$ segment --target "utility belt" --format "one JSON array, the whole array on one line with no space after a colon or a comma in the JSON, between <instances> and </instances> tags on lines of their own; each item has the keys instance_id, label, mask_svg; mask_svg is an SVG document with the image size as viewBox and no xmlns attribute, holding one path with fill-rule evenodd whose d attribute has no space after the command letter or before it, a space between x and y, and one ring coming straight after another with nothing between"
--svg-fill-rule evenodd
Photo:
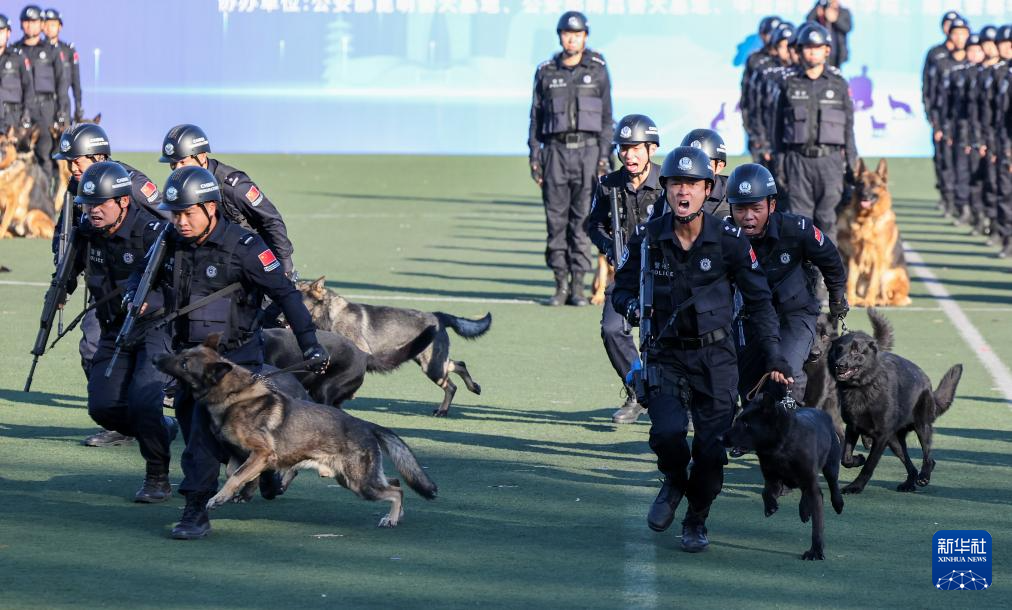
<instances>
[{"instance_id":1,"label":"utility belt","mask_svg":"<svg viewBox=\"0 0 1012 610\"><path fill-rule=\"evenodd\" d=\"M40 92L36 91L36 98L51 100L55 100L57 96L57 92Z\"/></svg>"},{"instance_id":2,"label":"utility belt","mask_svg":"<svg viewBox=\"0 0 1012 610\"><path fill-rule=\"evenodd\" d=\"M662 338L658 341L661 349L694 350L700 349L721 342L731 333L727 327L716 329L703 335L696 337L678 337Z\"/></svg>"},{"instance_id":3,"label":"utility belt","mask_svg":"<svg viewBox=\"0 0 1012 610\"><path fill-rule=\"evenodd\" d=\"M586 132L569 132L571 133L556 134L552 135L552 140L564 145L568 149L578 149L591 146L597 146L598 142L597 136Z\"/></svg>"},{"instance_id":4,"label":"utility belt","mask_svg":"<svg viewBox=\"0 0 1012 610\"><path fill-rule=\"evenodd\" d=\"M788 150L809 158L819 158L829 156L837 153L844 147L835 145L790 145Z\"/></svg>"}]
</instances>

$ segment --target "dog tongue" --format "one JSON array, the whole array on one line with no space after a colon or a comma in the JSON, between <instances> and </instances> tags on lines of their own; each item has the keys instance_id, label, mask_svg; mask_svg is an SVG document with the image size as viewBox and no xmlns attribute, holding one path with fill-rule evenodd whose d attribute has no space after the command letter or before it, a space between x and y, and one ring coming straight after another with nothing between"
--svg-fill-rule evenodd
<instances>
[{"instance_id":1,"label":"dog tongue","mask_svg":"<svg viewBox=\"0 0 1012 610\"><path fill-rule=\"evenodd\" d=\"M871 207L872 203L870 200L861 200L860 204L863 209L867 209L867 208Z\"/></svg>"}]
</instances>

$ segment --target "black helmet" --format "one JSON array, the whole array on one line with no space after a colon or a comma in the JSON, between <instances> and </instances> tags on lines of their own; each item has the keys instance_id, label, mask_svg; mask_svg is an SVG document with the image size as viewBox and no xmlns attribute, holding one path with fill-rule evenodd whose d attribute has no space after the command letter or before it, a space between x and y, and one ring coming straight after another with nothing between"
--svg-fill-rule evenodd
<instances>
[{"instance_id":1,"label":"black helmet","mask_svg":"<svg viewBox=\"0 0 1012 610\"><path fill-rule=\"evenodd\" d=\"M205 131L193 124L181 124L170 129L163 140L162 155L159 161L165 163L177 162L188 157L210 152L210 147Z\"/></svg>"},{"instance_id":2,"label":"black helmet","mask_svg":"<svg viewBox=\"0 0 1012 610\"><path fill-rule=\"evenodd\" d=\"M557 35L564 31L579 32L586 32L589 36L589 23L587 18L583 13L576 11L566 11L559 19L557 26Z\"/></svg>"},{"instance_id":3,"label":"black helmet","mask_svg":"<svg viewBox=\"0 0 1012 610\"><path fill-rule=\"evenodd\" d=\"M688 146L680 146L673 149L665 158L662 164L659 178L663 184L667 178L684 177L713 182L714 178L709 156L701 149Z\"/></svg>"},{"instance_id":4,"label":"black helmet","mask_svg":"<svg viewBox=\"0 0 1012 610\"><path fill-rule=\"evenodd\" d=\"M968 21L962 17L955 17L950 24L949 34L951 34L953 30L958 29L964 29L969 30L970 27Z\"/></svg>"},{"instance_id":5,"label":"black helmet","mask_svg":"<svg viewBox=\"0 0 1012 610\"><path fill-rule=\"evenodd\" d=\"M614 139L614 143L619 146L628 144L649 143L653 143L659 145L659 134L658 129L654 121L645 115L637 114L625 115L621 120L616 127Z\"/></svg>"},{"instance_id":6,"label":"black helmet","mask_svg":"<svg viewBox=\"0 0 1012 610\"><path fill-rule=\"evenodd\" d=\"M52 8L48 8L43 11L43 19L48 21L53 20L59 21L61 25L63 24L61 15L58 10Z\"/></svg>"},{"instance_id":7,"label":"black helmet","mask_svg":"<svg viewBox=\"0 0 1012 610\"><path fill-rule=\"evenodd\" d=\"M758 32L760 36L766 36L770 34L782 23L782 19L778 16L766 16L759 21Z\"/></svg>"},{"instance_id":8,"label":"black helmet","mask_svg":"<svg viewBox=\"0 0 1012 610\"><path fill-rule=\"evenodd\" d=\"M710 159L726 162L727 158L725 144L721 136L714 130L701 128L690 131L683 139L680 146L687 146L700 149L707 154Z\"/></svg>"},{"instance_id":9,"label":"black helmet","mask_svg":"<svg viewBox=\"0 0 1012 610\"><path fill-rule=\"evenodd\" d=\"M0 31L5 29L10 30L11 28L9 21L6 15L0 14Z\"/></svg>"},{"instance_id":10,"label":"black helmet","mask_svg":"<svg viewBox=\"0 0 1012 610\"><path fill-rule=\"evenodd\" d=\"M767 196L775 196L777 192L775 180L769 170L760 164L748 163L737 167L728 178L727 187L727 200L730 205L749 204L764 200Z\"/></svg>"},{"instance_id":11,"label":"black helmet","mask_svg":"<svg viewBox=\"0 0 1012 610\"><path fill-rule=\"evenodd\" d=\"M110 161L104 161L93 164L87 168L80 178L78 192L74 200L74 204L85 205L99 205L108 200L131 195L132 191L132 185L130 176L127 170L118 163Z\"/></svg>"},{"instance_id":12,"label":"black helmet","mask_svg":"<svg viewBox=\"0 0 1012 610\"><path fill-rule=\"evenodd\" d=\"M965 44L965 48L968 48L972 46L981 46L982 41L980 35L976 34L971 34L967 39Z\"/></svg>"},{"instance_id":13,"label":"black helmet","mask_svg":"<svg viewBox=\"0 0 1012 610\"><path fill-rule=\"evenodd\" d=\"M1002 25L998 30L998 33L996 38L996 42L1005 42L1012 41L1012 24Z\"/></svg>"},{"instance_id":14,"label":"black helmet","mask_svg":"<svg viewBox=\"0 0 1012 610\"><path fill-rule=\"evenodd\" d=\"M22 10L20 14L20 21L34 21L41 20L43 12L39 6L35 5L27 5Z\"/></svg>"},{"instance_id":15,"label":"black helmet","mask_svg":"<svg viewBox=\"0 0 1012 610\"><path fill-rule=\"evenodd\" d=\"M194 205L221 200L220 187L218 183L211 172L199 166L184 166L173 171L168 178L163 191L164 196L163 201L158 207L161 211L180 212Z\"/></svg>"},{"instance_id":16,"label":"black helmet","mask_svg":"<svg viewBox=\"0 0 1012 610\"><path fill-rule=\"evenodd\" d=\"M789 45L793 43L792 39L796 33L796 29L792 23L784 22L779 25L774 31L770 39L770 43L775 46L784 40L789 41Z\"/></svg>"},{"instance_id":17,"label":"black helmet","mask_svg":"<svg viewBox=\"0 0 1012 610\"><path fill-rule=\"evenodd\" d=\"M111 151L107 135L101 127L95 124L87 123L74 126L66 130L60 137L58 145L58 152L51 157L58 160L72 160L79 157L99 154L110 155Z\"/></svg>"},{"instance_id":18,"label":"black helmet","mask_svg":"<svg viewBox=\"0 0 1012 610\"><path fill-rule=\"evenodd\" d=\"M796 36L796 46L819 46L831 44L831 36L828 30L821 25L815 22L806 22L797 29Z\"/></svg>"},{"instance_id":19,"label":"black helmet","mask_svg":"<svg viewBox=\"0 0 1012 610\"><path fill-rule=\"evenodd\" d=\"M993 25L986 25L981 28L978 34L981 42L996 42L998 34L998 28Z\"/></svg>"},{"instance_id":20,"label":"black helmet","mask_svg":"<svg viewBox=\"0 0 1012 610\"><path fill-rule=\"evenodd\" d=\"M949 10L942 16L941 25L943 31L947 23L950 23L956 19L961 17L958 12Z\"/></svg>"}]
</instances>

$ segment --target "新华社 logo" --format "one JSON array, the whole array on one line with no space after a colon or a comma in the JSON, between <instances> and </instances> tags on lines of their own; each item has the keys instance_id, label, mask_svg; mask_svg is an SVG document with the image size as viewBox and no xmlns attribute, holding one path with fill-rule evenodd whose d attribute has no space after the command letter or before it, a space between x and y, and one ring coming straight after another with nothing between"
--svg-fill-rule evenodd
<instances>
[{"instance_id":1,"label":"\u65b0\u534e\u793e logo","mask_svg":"<svg viewBox=\"0 0 1012 610\"><path fill-rule=\"evenodd\" d=\"M990 534L983 530L943 530L935 533L933 537L933 554L932 575L934 587L941 590L986 590L992 585L992 540Z\"/></svg>"}]
</instances>

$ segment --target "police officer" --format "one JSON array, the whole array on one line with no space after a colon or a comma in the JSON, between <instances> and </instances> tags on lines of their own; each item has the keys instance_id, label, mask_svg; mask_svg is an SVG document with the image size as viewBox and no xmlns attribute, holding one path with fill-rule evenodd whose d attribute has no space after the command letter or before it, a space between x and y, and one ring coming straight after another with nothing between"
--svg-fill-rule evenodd
<instances>
[{"instance_id":1,"label":"police officer","mask_svg":"<svg viewBox=\"0 0 1012 610\"><path fill-rule=\"evenodd\" d=\"M970 156L971 176L971 206L974 212L971 222L971 234L989 235L996 216L997 207L996 174L991 171L994 167L989 161L989 150L995 150L992 109L995 94L993 90L994 70L1000 60L997 48L998 27L993 25L986 25L979 30L980 47L983 58L972 71L966 99L970 105L971 129L971 152Z\"/></svg>"},{"instance_id":2,"label":"police officer","mask_svg":"<svg viewBox=\"0 0 1012 610\"><path fill-rule=\"evenodd\" d=\"M171 323L172 347L177 350L200 344L211 334L222 333L220 345L225 357L256 372L263 366L264 356L259 313L266 294L280 306L308 360L318 360L324 369L329 360L327 352L318 342L312 321L293 282L283 275L280 261L259 236L232 222L219 212L222 195L218 183L208 169L188 165L174 170L165 184L165 199L161 207L172 214L174 229L168 236L168 249L156 279L165 301L165 310L176 316ZM181 520L172 531L172 538L183 539L201 538L209 534L210 524L205 504L216 491L220 466L229 456L213 434L206 408L196 401L188 389L180 387L175 396L175 409L186 438L186 447L181 461L184 477L178 491L186 496L186 504ZM269 499L278 493L276 477L261 477L261 493ZM134 290L140 281L140 272L131 276L130 287Z\"/></svg>"},{"instance_id":3,"label":"police officer","mask_svg":"<svg viewBox=\"0 0 1012 610\"><path fill-rule=\"evenodd\" d=\"M80 73L79 55L75 48L73 43L68 43L58 38L63 26L62 16L56 9L50 8L43 11L43 32L48 43L53 46L62 64L66 83L71 89L74 105L74 122L79 122L83 119L82 96Z\"/></svg>"},{"instance_id":4,"label":"police officer","mask_svg":"<svg viewBox=\"0 0 1012 610\"><path fill-rule=\"evenodd\" d=\"M723 220L731 213L726 200L726 188L728 177L722 173L727 164L726 146L721 136L715 130L699 128L691 131L682 139L681 146L689 146L703 150L710 159L710 164L714 177L714 183L711 191L704 203L703 211L714 215Z\"/></svg>"},{"instance_id":5,"label":"police officer","mask_svg":"<svg viewBox=\"0 0 1012 610\"><path fill-rule=\"evenodd\" d=\"M848 60L849 54L847 42L847 36L852 29L852 18L849 9L841 6L838 0L818 0L806 17L806 21L816 22L829 31L832 39L831 50L827 62L832 66L838 68Z\"/></svg>"},{"instance_id":6,"label":"police officer","mask_svg":"<svg viewBox=\"0 0 1012 610\"><path fill-rule=\"evenodd\" d=\"M948 57L955 44L949 33L952 21L961 17L956 11L948 11L942 16L941 27L946 39L933 47L927 52L922 70L922 103L928 120L931 125L933 133L940 132L941 126L935 123L935 113L931 111L937 94L938 80L940 73L938 69L938 63ZM933 139L933 161L936 177L936 189L941 193L943 189L942 185L943 165L943 155L944 145L937 139ZM944 208L944 203L940 207Z\"/></svg>"},{"instance_id":7,"label":"police officer","mask_svg":"<svg viewBox=\"0 0 1012 610\"><path fill-rule=\"evenodd\" d=\"M973 224L974 217L980 213L980 202L975 196L976 187L979 183L976 173L979 157L974 145L975 135L977 129L976 105L972 98L975 93L977 70L984 58L980 37L976 34L972 34L966 39L965 50L965 61L961 62L950 71L947 81L947 122L950 128L947 132L950 142L955 184L954 198L955 212L954 225Z\"/></svg>"},{"instance_id":8,"label":"police officer","mask_svg":"<svg viewBox=\"0 0 1012 610\"><path fill-rule=\"evenodd\" d=\"M756 122L761 120L760 114L756 101L756 78L768 64L774 59L776 51L772 35L783 20L777 16L766 16L760 20L758 27L758 33L762 46L747 57L741 83L740 107L743 125L747 135L748 143L748 148L753 159L758 162L761 156L762 136L756 131L760 128Z\"/></svg>"},{"instance_id":9,"label":"police officer","mask_svg":"<svg viewBox=\"0 0 1012 610\"><path fill-rule=\"evenodd\" d=\"M804 267L812 264L821 271L829 297L830 318L834 320L844 317L849 309L846 299L846 271L835 244L808 218L778 211L776 201L777 189L772 173L758 163L738 166L728 180L728 197L734 223L750 241L764 271L772 294L772 301L779 318L780 338L780 352L795 375L795 382L790 391L799 402L804 396L807 379L803 366L811 351L820 304ZM747 395L767 369L761 347L756 341L755 330L750 321L737 326L739 353L739 393L744 404Z\"/></svg>"},{"instance_id":10,"label":"police officer","mask_svg":"<svg viewBox=\"0 0 1012 610\"><path fill-rule=\"evenodd\" d=\"M162 415L164 386L169 378L154 367L152 358L170 352L169 337L163 330L153 329L142 334L136 346L128 347L119 354L108 378L104 374L115 350L115 342L124 317L121 305L124 288L132 273L143 271L143 259L166 225L165 221L157 218L131 200L131 176L127 169L115 162L103 161L91 165L81 176L82 189L75 199L76 204L82 206L86 216L77 234L82 237L74 276L85 270L87 287L95 301L93 305L100 331L96 354L92 357L88 386L88 413L96 423L125 437L136 437L146 468L144 483L134 497L134 502L151 503L166 501L172 494L169 480L170 444L178 430L175 420ZM157 298L150 301L157 308Z\"/></svg>"},{"instance_id":11,"label":"police officer","mask_svg":"<svg viewBox=\"0 0 1012 610\"><path fill-rule=\"evenodd\" d=\"M654 121L645 115L634 114L622 117L616 128L615 143L618 147L618 156L622 165L620 169L601 178L595 190L591 211L588 217L588 233L591 240L601 253L605 254L612 265L621 257L622 252L615 252L610 198L613 191L617 191L623 242L633 234L636 226L646 221L655 210L654 203L660 198L661 190L658 176L660 168L650 160L659 145L659 131ZM634 423L646 410L638 403L634 390L625 384L625 378L637 356L637 350L628 325L623 317L612 306L612 294L614 287L613 281L606 288L601 324L601 336L609 359L625 388L626 402L611 416L614 423Z\"/></svg>"},{"instance_id":12,"label":"police officer","mask_svg":"<svg viewBox=\"0 0 1012 610\"><path fill-rule=\"evenodd\" d=\"M933 76L929 80L933 87L929 95L929 118L934 130L933 137L939 152L939 176L941 207L946 216L957 215L956 196L957 183L955 173L955 150L953 134L956 130L954 115L954 75L963 70L966 54L965 46L970 33L968 24L962 17L955 17L949 24L948 38L951 43L945 56L936 58L931 68Z\"/></svg>"},{"instance_id":13,"label":"police officer","mask_svg":"<svg viewBox=\"0 0 1012 610\"><path fill-rule=\"evenodd\" d=\"M995 149L992 158L996 174L998 197L994 236L995 242L1002 248L998 256L1004 258L1012 256L1012 25L1006 24L1000 28L997 47L1005 66L997 70L996 79L995 119L993 125L995 132Z\"/></svg>"},{"instance_id":14,"label":"police officer","mask_svg":"<svg viewBox=\"0 0 1012 610\"><path fill-rule=\"evenodd\" d=\"M554 273L555 291L547 303L552 306L566 304L580 306L588 304L584 291L584 277L591 267L588 239L585 228L595 178L608 172L613 130L610 81L604 58L598 53L585 47L590 25L582 13L571 11L563 14L557 25L557 33L563 50L539 66L535 72L528 141L532 179L541 187L547 222L546 263Z\"/></svg>"},{"instance_id":15,"label":"police officer","mask_svg":"<svg viewBox=\"0 0 1012 610\"><path fill-rule=\"evenodd\" d=\"M67 161L71 175L66 191L72 196L78 194L78 186L85 171L96 163L111 160L111 149L107 134L100 126L93 124L79 124L65 131L59 139L58 151L53 155L53 159ZM124 163L116 162L127 171L130 181L130 193L131 205L157 218L167 218L168 213L157 209L161 196L157 187L140 171ZM83 334L79 349L86 377L90 377L90 372L101 334L101 327L93 309L82 319L81 326ZM101 430L83 440L83 445L96 447L118 445L131 441L115 430ZM76 203L73 217L76 225L81 223L84 210ZM53 250L55 253L60 237L59 223L53 241Z\"/></svg>"},{"instance_id":16,"label":"police officer","mask_svg":"<svg viewBox=\"0 0 1012 610\"><path fill-rule=\"evenodd\" d=\"M793 38L796 32L794 25L788 22L782 22L774 31L771 37L771 42L776 54L757 75L754 90L755 122L756 138L759 143L757 147L757 162L769 168L775 167L773 137L775 130L775 115L785 76L796 63L793 42Z\"/></svg>"},{"instance_id":17,"label":"police officer","mask_svg":"<svg viewBox=\"0 0 1012 610\"><path fill-rule=\"evenodd\" d=\"M50 156L53 146L53 139L50 135L50 127L65 125L68 121L69 113L69 102L67 96L68 83L58 53L41 39L42 21L42 9L34 5L28 5L21 11L21 26L24 37L14 45L29 60L32 69L35 94L35 102L29 109L32 121L40 128L41 134L35 148L36 157L42 167L51 167L52 163Z\"/></svg>"},{"instance_id":18,"label":"police officer","mask_svg":"<svg viewBox=\"0 0 1012 610\"><path fill-rule=\"evenodd\" d=\"M779 355L777 320L771 304L770 291L755 254L739 229L701 211L714 180L709 157L700 149L678 146L663 160L660 177L670 211L638 228L617 270L613 304L633 325L640 324L640 269L646 269L654 278L650 321L656 331L648 339L647 366L642 372L649 388L646 394L651 422L650 443L665 481L648 515L648 526L662 532L672 524L676 507L685 495L689 504L683 524L681 547L688 552L698 552L709 546L705 522L712 502L721 489L726 455L719 438L731 425L736 400L738 372L732 330L732 290L741 291L759 343L765 347L772 380L782 383L790 381L790 369ZM691 452L686 441L688 413L691 409L695 430Z\"/></svg>"},{"instance_id":19,"label":"police officer","mask_svg":"<svg viewBox=\"0 0 1012 610\"><path fill-rule=\"evenodd\" d=\"M7 46L11 32L9 21L5 15L0 14L0 130L6 132L9 127L16 125L29 125L31 120L29 110L34 103L34 87L30 63L21 53L18 48Z\"/></svg>"},{"instance_id":20,"label":"police officer","mask_svg":"<svg viewBox=\"0 0 1012 610\"><path fill-rule=\"evenodd\" d=\"M845 173L853 174L857 161L853 130L853 110L848 84L837 69L825 64L831 41L828 31L818 24L809 22L801 26L796 33L796 46L801 47L802 65L785 75L776 115L776 150L782 171L778 173L778 180L786 182L791 211L813 219L833 240L836 232L836 206L840 203L844 185Z\"/></svg>"},{"instance_id":21,"label":"police officer","mask_svg":"<svg viewBox=\"0 0 1012 610\"><path fill-rule=\"evenodd\" d=\"M279 258L285 274L292 277L295 268L292 260L293 248L283 219L277 208L246 173L207 156L210 151L209 141L203 130L196 125L182 124L171 128L163 140L160 162L169 163L173 170L181 166L196 165L204 168L213 174L221 188L221 212L231 221L258 233Z\"/></svg>"}]
</instances>

